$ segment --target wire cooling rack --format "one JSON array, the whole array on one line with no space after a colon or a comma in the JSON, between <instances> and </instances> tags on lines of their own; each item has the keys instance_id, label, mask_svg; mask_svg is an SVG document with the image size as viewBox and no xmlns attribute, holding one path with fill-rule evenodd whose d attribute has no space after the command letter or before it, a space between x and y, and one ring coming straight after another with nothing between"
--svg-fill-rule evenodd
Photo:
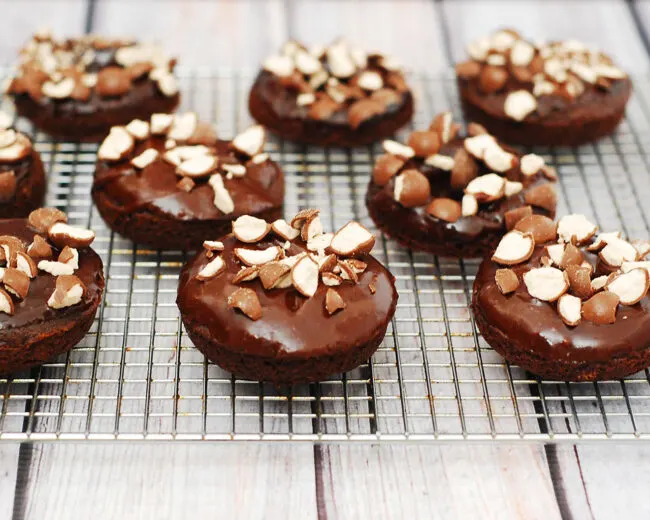
<instances>
[{"instance_id":1,"label":"wire cooling rack","mask_svg":"<svg viewBox=\"0 0 650 520\"><path fill-rule=\"evenodd\" d=\"M392 241L380 237L373 253L396 275L399 298L396 314L377 353L362 367L320 383L282 388L237 378L208 362L194 349L181 324L175 302L178 273L187 256L180 252L160 252L143 249L108 230L89 199L96 145L53 142L43 134L34 135L49 173L47 204L66 210L72 223L92 227L98 235L93 246L104 261L107 284L104 299L90 332L76 348L39 368L0 381L0 440L185 440L422 441L483 440L565 441L650 439L650 374L647 370L620 381L570 384L540 379L504 361L478 335L468 308L477 261L458 261L405 250ZM606 230L621 229L631 237L649 237L650 194L650 80L638 78L625 122L614 136L578 149L538 149L560 172L559 213L584 212ZM323 221L333 229L354 218L373 229L364 204L365 189L379 145L353 151L302 146L273 139L267 146L272 158L282 163L286 176L286 215L305 207L321 208ZM183 108L197 111L202 118L215 121L220 135L229 137L250 123L245 101L252 74L195 70L182 74ZM435 113L451 107L460 120L457 96L452 77L413 76L412 80L418 108L413 127L425 127ZM30 133L31 126L20 120L18 127Z\"/></svg>"}]
</instances>

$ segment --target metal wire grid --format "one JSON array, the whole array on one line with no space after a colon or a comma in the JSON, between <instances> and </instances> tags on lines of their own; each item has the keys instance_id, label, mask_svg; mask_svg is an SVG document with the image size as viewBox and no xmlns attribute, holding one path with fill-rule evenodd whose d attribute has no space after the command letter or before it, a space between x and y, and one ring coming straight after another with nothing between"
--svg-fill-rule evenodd
<instances>
[{"instance_id":1,"label":"metal wire grid","mask_svg":"<svg viewBox=\"0 0 650 520\"><path fill-rule=\"evenodd\" d=\"M103 257L108 287L97 317L87 337L75 349L40 368L0 381L0 440L165 440L169 439L352 441L511 440L560 441L650 439L650 374L647 370L622 381L571 384L541 380L506 362L478 336L468 306L477 261L459 261L411 252L382 237L374 253L396 275L399 294L397 312L378 351L368 363L351 372L320 383L278 389L269 384L240 380L208 362L192 346L181 325L175 303L178 272L186 257L181 253L144 250L108 230L89 200L96 146L53 142L39 133L35 140L49 171L48 204L66 210L71 222L92 227L98 235L93 248ZM650 237L648 207L642 202L650 200L649 129L650 125L649 80L640 77L624 123L614 137L577 149L536 150L557 166L560 174L560 214L570 211L586 213L606 230L620 228L631 236ZM333 229L354 218L372 228L364 203L366 185L378 146L354 151L306 147L275 140L268 145L272 157L283 165L286 176L286 215L305 207L320 207L324 221ZM216 122L220 135L229 136L250 123L245 101L251 75L229 71L191 71L183 75L184 107ZM435 113L450 107L460 116L452 78L418 76L412 78L418 106L414 127L424 127Z\"/></svg>"}]
</instances>

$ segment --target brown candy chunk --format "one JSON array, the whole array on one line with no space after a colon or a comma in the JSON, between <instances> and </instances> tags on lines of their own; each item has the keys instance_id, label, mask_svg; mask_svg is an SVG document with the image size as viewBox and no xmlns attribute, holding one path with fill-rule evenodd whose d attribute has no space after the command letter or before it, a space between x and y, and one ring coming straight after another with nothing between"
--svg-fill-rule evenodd
<instances>
[{"instance_id":1,"label":"brown candy chunk","mask_svg":"<svg viewBox=\"0 0 650 520\"><path fill-rule=\"evenodd\" d=\"M571 292L576 296L584 300L590 298L593 293L591 282L591 270L589 267L585 267L578 265L568 265L565 270L568 276Z\"/></svg>"},{"instance_id":2,"label":"brown candy chunk","mask_svg":"<svg viewBox=\"0 0 650 520\"><path fill-rule=\"evenodd\" d=\"M421 157L427 157L437 153L440 149L441 143L440 138L437 132L428 130L430 131L415 131L410 134L407 144L414 150L416 156Z\"/></svg>"},{"instance_id":3,"label":"brown candy chunk","mask_svg":"<svg viewBox=\"0 0 650 520\"><path fill-rule=\"evenodd\" d=\"M355 129L359 127L362 123L370 119L376 115L382 114L385 110L384 106L380 101L370 98L360 99L351 105L348 110L348 120L352 128Z\"/></svg>"},{"instance_id":4,"label":"brown candy chunk","mask_svg":"<svg viewBox=\"0 0 650 520\"><path fill-rule=\"evenodd\" d=\"M54 208L40 208L29 213L28 220L29 224L40 233L47 233L50 227L59 222L67 223L67 218L66 214L59 210Z\"/></svg>"},{"instance_id":5,"label":"brown candy chunk","mask_svg":"<svg viewBox=\"0 0 650 520\"><path fill-rule=\"evenodd\" d=\"M461 147L456 152L454 156L454 165L451 172L450 181L451 187L458 190L462 189L472 180L478 176L478 165L474 159L465 149Z\"/></svg>"},{"instance_id":6,"label":"brown candy chunk","mask_svg":"<svg viewBox=\"0 0 650 520\"><path fill-rule=\"evenodd\" d=\"M11 296L4 289L0 288L0 311L10 315L14 314L15 308Z\"/></svg>"},{"instance_id":7,"label":"brown candy chunk","mask_svg":"<svg viewBox=\"0 0 650 520\"><path fill-rule=\"evenodd\" d=\"M0 173L0 202L6 202L10 200L14 197L16 190L17 183L16 178L14 171L10 170L11 171L5 171Z\"/></svg>"},{"instance_id":8,"label":"brown candy chunk","mask_svg":"<svg viewBox=\"0 0 650 520\"><path fill-rule=\"evenodd\" d=\"M190 192L195 186L195 182L189 177L183 177L177 182L176 187L182 191L186 192Z\"/></svg>"},{"instance_id":9,"label":"brown candy chunk","mask_svg":"<svg viewBox=\"0 0 650 520\"><path fill-rule=\"evenodd\" d=\"M515 225L524 218L532 215L532 206L523 206L521 207L515 208L504 213L506 228L509 231L515 228Z\"/></svg>"},{"instance_id":10,"label":"brown candy chunk","mask_svg":"<svg viewBox=\"0 0 650 520\"><path fill-rule=\"evenodd\" d=\"M502 89L507 81L508 77L508 71L503 67L489 65L485 65L482 70L479 77L479 87L483 93L489 94L496 92Z\"/></svg>"},{"instance_id":11,"label":"brown candy chunk","mask_svg":"<svg viewBox=\"0 0 650 520\"><path fill-rule=\"evenodd\" d=\"M383 154L377 158L377 160L373 169L373 180L377 185L382 186L386 185L395 174L402 168L405 163L404 159L391 154Z\"/></svg>"},{"instance_id":12,"label":"brown candy chunk","mask_svg":"<svg viewBox=\"0 0 650 520\"><path fill-rule=\"evenodd\" d=\"M392 105L395 105L401 102L401 96L394 90L386 88L382 88L373 92L370 97L374 100L379 101L384 107L388 107Z\"/></svg>"},{"instance_id":13,"label":"brown candy chunk","mask_svg":"<svg viewBox=\"0 0 650 520\"><path fill-rule=\"evenodd\" d=\"M61 251L57 260L59 262L66 263L69 261L74 260L75 256L73 249L68 246L65 246Z\"/></svg>"},{"instance_id":14,"label":"brown candy chunk","mask_svg":"<svg viewBox=\"0 0 650 520\"><path fill-rule=\"evenodd\" d=\"M87 101L90 97L91 93L91 89L78 80L75 83L74 87L70 96L73 99L83 101Z\"/></svg>"},{"instance_id":15,"label":"brown candy chunk","mask_svg":"<svg viewBox=\"0 0 650 520\"><path fill-rule=\"evenodd\" d=\"M555 210L557 199L557 195L554 186L548 182L531 188L526 191L524 197L526 203L546 210L550 212Z\"/></svg>"},{"instance_id":16,"label":"brown candy chunk","mask_svg":"<svg viewBox=\"0 0 650 520\"><path fill-rule=\"evenodd\" d=\"M238 271L232 279L232 284L237 284L241 282L246 282L251 281L257 278L259 274L259 268L256 266L245 266Z\"/></svg>"},{"instance_id":17,"label":"brown candy chunk","mask_svg":"<svg viewBox=\"0 0 650 520\"><path fill-rule=\"evenodd\" d=\"M584 255L579 248L572 244L567 244L564 250L561 261L560 265L564 270L570 265L581 265L584 259Z\"/></svg>"},{"instance_id":18,"label":"brown candy chunk","mask_svg":"<svg viewBox=\"0 0 650 520\"><path fill-rule=\"evenodd\" d=\"M480 74L481 70L481 64L476 61L471 60L456 64L455 68L456 74L459 78L464 79L471 79L476 77Z\"/></svg>"},{"instance_id":19,"label":"brown candy chunk","mask_svg":"<svg viewBox=\"0 0 650 520\"><path fill-rule=\"evenodd\" d=\"M126 71L131 79L131 80L135 80L140 78L146 74L153 70L153 64L149 62L139 62L134 64L127 67Z\"/></svg>"},{"instance_id":20,"label":"brown candy chunk","mask_svg":"<svg viewBox=\"0 0 650 520\"><path fill-rule=\"evenodd\" d=\"M100 70L97 77L96 92L103 97L116 97L121 96L130 90L132 85L131 81L131 77L128 71L120 67L112 66Z\"/></svg>"},{"instance_id":21,"label":"brown candy chunk","mask_svg":"<svg viewBox=\"0 0 650 520\"><path fill-rule=\"evenodd\" d=\"M48 259L52 257L52 249L48 242L40 235L36 234L38 235L34 235L33 241L27 249L27 253L31 258L36 259Z\"/></svg>"},{"instance_id":22,"label":"brown candy chunk","mask_svg":"<svg viewBox=\"0 0 650 520\"><path fill-rule=\"evenodd\" d=\"M421 206L427 203L431 195L429 182L425 175L415 169L408 169L399 174L395 179L395 188L394 193L395 199L403 206L408 208Z\"/></svg>"},{"instance_id":23,"label":"brown candy chunk","mask_svg":"<svg viewBox=\"0 0 650 520\"><path fill-rule=\"evenodd\" d=\"M530 214L517 221L514 228L519 231L531 233L533 236L536 244L541 244L547 242L556 240L557 236L557 226L555 222L548 217L534 214ZM525 207L530 209L530 205ZM516 208L520 210L524 208Z\"/></svg>"},{"instance_id":24,"label":"brown candy chunk","mask_svg":"<svg viewBox=\"0 0 650 520\"><path fill-rule=\"evenodd\" d=\"M594 295L585 302L582 307L582 315L584 319L596 324L610 324L616 322L616 312L619 301L619 297L615 293L608 291L601 291Z\"/></svg>"},{"instance_id":25,"label":"brown candy chunk","mask_svg":"<svg viewBox=\"0 0 650 520\"><path fill-rule=\"evenodd\" d=\"M501 293L505 295L513 292L519 287L520 283L518 278L515 272L511 269L505 268L497 269L495 276L495 281Z\"/></svg>"},{"instance_id":26,"label":"brown candy chunk","mask_svg":"<svg viewBox=\"0 0 650 520\"><path fill-rule=\"evenodd\" d=\"M76 275L61 275L57 277L55 290L47 301L49 307L56 309L65 308L76 304L80 302L86 289L82 281Z\"/></svg>"},{"instance_id":27,"label":"brown candy chunk","mask_svg":"<svg viewBox=\"0 0 650 520\"><path fill-rule=\"evenodd\" d=\"M312 105L310 105L308 113L309 117L318 120L325 120L331 117L340 107L340 105L328 96L323 96L315 101Z\"/></svg>"},{"instance_id":28,"label":"brown candy chunk","mask_svg":"<svg viewBox=\"0 0 650 520\"><path fill-rule=\"evenodd\" d=\"M528 67L520 66L511 66L510 71L515 78L520 82L525 83L531 83L533 80L533 74Z\"/></svg>"},{"instance_id":29,"label":"brown candy chunk","mask_svg":"<svg viewBox=\"0 0 650 520\"><path fill-rule=\"evenodd\" d=\"M460 217L462 213L461 204L455 200L448 198L437 198L432 200L426 208L426 212L436 218L452 223L457 221Z\"/></svg>"},{"instance_id":30,"label":"brown candy chunk","mask_svg":"<svg viewBox=\"0 0 650 520\"><path fill-rule=\"evenodd\" d=\"M325 300L325 307L329 315L331 315L340 310L344 310L347 305L338 292L331 287L327 289Z\"/></svg>"},{"instance_id":31,"label":"brown candy chunk","mask_svg":"<svg viewBox=\"0 0 650 520\"><path fill-rule=\"evenodd\" d=\"M6 289L20 299L24 299L29 290L30 280L26 273L15 268L10 267L5 269L4 275L2 281Z\"/></svg>"},{"instance_id":32,"label":"brown candy chunk","mask_svg":"<svg viewBox=\"0 0 650 520\"><path fill-rule=\"evenodd\" d=\"M256 293L255 291L249 288L238 288L228 296L227 302L229 307L238 309L241 311L252 320L255 321L262 317L262 308Z\"/></svg>"}]
</instances>

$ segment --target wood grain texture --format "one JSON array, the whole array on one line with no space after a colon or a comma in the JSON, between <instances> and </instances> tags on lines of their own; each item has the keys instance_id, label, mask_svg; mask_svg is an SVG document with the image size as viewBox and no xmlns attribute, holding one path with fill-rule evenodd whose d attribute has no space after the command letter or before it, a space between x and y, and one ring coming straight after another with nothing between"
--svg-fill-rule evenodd
<instances>
[{"instance_id":1,"label":"wood grain texture","mask_svg":"<svg viewBox=\"0 0 650 520\"><path fill-rule=\"evenodd\" d=\"M18 2L3 2L2 11L2 31L0 31L0 64L7 65L14 63L18 51L36 30L47 27L51 29L55 35L62 37L81 34L84 28L86 13L86 0L22 0Z\"/></svg>"},{"instance_id":2,"label":"wood grain texture","mask_svg":"<svg viewBox=\"0 0 650 520\"><path fill-rule=\"evenodd\" d=\"M464 49L467 42L503 27L512 27L520 31L525 37L538 40L575 38L596 45L614 57L621 66L627 70L637 72L646 72L650 65L650 60L639 37L628 6L623 0L595 0L587 1L543 0L492 0L488 1L476 0L444 0L443 7L451 42L451 51L455 61L467 59Z\"/></svg>"},{"instance_id":3,"label":"wood grain texture","mask_svg":"<svg viewBox=\"0 0 650 520\"><path fill-rule=\"evenodd\" d=\"M323 479L323 493L327 518L372 519L464 519L471 518L494 519L561 519L560 513L556 502L543 448L539 446L445 446L323 446L323 462L330 467Z\"/></svg>"},{"instance_id":4,"label":"wood grain texture","mask_svg":"<svg viewBox=\"0 0 650 520\"><path fill-rule=\"evenodd\" d=\"M220 445L140 445L136 444L80 445L47 445L35 445L34 465L30 474L24 519L63 518L69 520L97 518L149 519L170 518L179 519L214 518L243 519L258 518L317 519L315 484L311 446L253 444L232 446Z\"/></svg>"},{"instance_id":5,"label":"wood grain texture","mask_svg":"<svg viewBox=\"0 0 650 520\"><path fill-rule=\"evenodd\" d=\"M280 47L287 36L285 5L283 0L260 1L252 0L222 0L211 2L199 0L161 2L153 0L142 0L134 3L121 0L100 0L96 6L93 27L94 32L118 36L136 36L141 40L155 41L163 46L167 51L180 58L179 64L188 67L206 66L210 67L257 68L266 55ZM151 23L154 16L156 23Z\"/></svg>"}]
</instances>

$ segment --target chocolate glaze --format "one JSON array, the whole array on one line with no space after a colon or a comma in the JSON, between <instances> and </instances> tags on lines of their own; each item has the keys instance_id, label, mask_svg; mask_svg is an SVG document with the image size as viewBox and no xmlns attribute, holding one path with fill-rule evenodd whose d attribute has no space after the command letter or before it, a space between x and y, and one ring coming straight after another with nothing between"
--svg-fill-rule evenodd
<instances>
[{"instance_id":1,"label":"chocolate glaze","mask_svg":"<svg viewBox=\"0 0 650 520\"><path fill-rule=\"evenodd\" d=\"M579 124L584 122L613 116L624 108L631 94L632 86L629 78L613 80L609 89L605 90L584 82L585 92L573 100L559 94L537 96L538 109L526 116L523 123L543 123L549 125ZM490 117L514 121L504 112L504 103L509 93L519 90L525 90L532 91L531 83L523 83L510 75L505 85L500 91L488 94L480 91L478 78L466 79L458 78L459 90L464 101L479 107Z\"/></svg>"},{"instance_id":2,"label":"chocolate glaze","mask_svg":"<svg viewBox=\"0 0 650 520\"><path fill-rule=\"evenodd\" d=\"M550 182L541 171L531 176L524 176L518 167L510 170L503 175L509 180L521 182L525 185L522 191L510 197L500 199L488 204L479 204L479 210L476 215L459 218L455 223L447 222L430 215L425 211L425 207L407 208L398 203L394 198L394 178L384 186L378 186L371 178L366 198L366 203L370 210L374 220L390 235L409 242L409 246L417 247L417 244L439 244L442 248L449 247L449 254L453 255L456 248L465 248L468 253L461 256L475 256L471 249L479 242L500 237L505 231L505 223L504 214L511 209L527 205L524 199L526 191L536 186ZM448 197L461 202L464 190L453 190L450 185L451 172L432 167L424 163L424 159L416 157L408 160L400 170L415 168L424 174L430 181L432 198ZM458 148L463 147L463 139L456 138L442 146L439 154L453 157ZM477 161L480 176L492 171L481 161ZM534 206L532 212L551 217L555 214ZM513 154L511 148L503 147Z\"/></svg>"},{"instance_id":3,"label":"chocolate glaze","mask_svg":"<svg viewBox=\"0 0 650 520\"><path fill-rule=\"evenodd\" d=\"M282 84L282 79L263 69L258 75L252 88L259 97L270 106L272 110L279 118L290 120L294 119L312 121L320 127L327 126L333 130L351 127L349 126L347 105L342 105L342 109L335 112L326 120L314 120L308 115L310 106L297 106L297 99L298 92ZM361 128L366 124L372 124L372 120L378 120L385 117L393 117L403 109L411 98L411 92L395 92L402 98L400 103L389 105L384 112L362 123ZM368 70L379 73L384 80L387 75L385 69L369 66Z\"/></svg>"},{"instance_id":4,"label":"chocolate glaze","mask_svg":"<svg viewBox=\"0 0 650 520\"><path fill-rule=\"evenodd\" d=\"M369 265L359 277L359 284L345 282L336 288L348 307L330 316L323 307L327 287L320 282L315 296L308 298L301 296L295 288L264 290L259 279L237 285L230 282L241 266L233 252L234 247L242 247L263 249L271 245L282 245L285 241L268 238L256 244L244 245L230 235L223 239L224 250L221 254L226 263L226 271L207 281L200 282L194 277L210 260L201 252L183 268L180 276L177 302L184 320L207 327L214 340L223 347L238 353L267 357L272 361L307 359L312 357L343 354L368 341L385 328L395 311L397 296L393 276L369 254L359 258ZM255 322L227 305L227 296L240 287L255 289L263 310L263 317ZM303 245L292 244L286 255L297 254L304 250ZM377 292L372 295L368 286L373 281Z\"/></svg>"},{"instance_id":5,"label":"chocolate glaze","mask_svg":"<svg viewBox=\"0 0 650 520\"><path fill-rule=\"evenodd\" d=\"M84 283L86 290L80 303L72 306L60 309L51 309L46 302L54 291L56 284L56 277L40 269L37 276L31 280L29 291L25 299L21 301L14 298L15 311L13 315L0 313L0 349L3 342L10 340L15 341L14 331L23 327L41 324L49 328L54 327L57 321L73 320L99 301L104 285L102 260L91 248L79 249L79 268L74 274ZM27 221L22 219L12 219L10 220L0 220L0 235L10 235L19 238L27 245L31 243L36 232L28 226ZM55 259L60 251L53 246Z\"/></svg>"},{"instance_id":6,"label":"chocolate glaze","mask_svg":"<svg viewBox=\"0 0 650 520\"><path fill-rule=\"evenodd\" d=\"M147 148L155 148L163 155L165 137L153 136L146 140L138 142L132 154L122 162L112 163L98 161L92 190L94 197L97 192L109 197L114 205L120 207L123 212L128 213L153 210L180 221L203 220L218 220L229 221L242 214L254 214L281 207L284 193L284 183L282 171L275 162L268 160L260 164L248 162L246 175L240 178L228 179L224 176L224 184L236 205L233 213L225 215L216 208L213 202L214 192L211 186L207 184L207 178L194 180L198 185L187 193L176 186L181 177L175 173L176 167L162 159L161 156L140 172L128 162ZM237 163L236 155L230 150L228 141L216 140L212 146L216 149L220 162Z\"/></svg>"},{"instance_id":7,"label":"chocolate glaze","mask_svg":"<svg viewBox=\"0 0 650 520\"><path fill-rule=\"evenodd\" d=\"M484 318L489 327L498 331L520 350L559 364L587 362L605 363L617 357L635 354L650 347L650 298L647 294L638 304L630 306L618 305L615 324L598 325L583 319L575 328L565 325L558 314L555 303L544 302L530 296L522 279L523 273L540 265L540 259L544 253L544 246L537 246L529 262L510 267L522 281L516 291L508 295L503 295L498 288L495 279L496 270L500 267L487 257L480 266L473 287L473 311ZM583 251L586 259L594 265L598 274L607 272L597 263L595 255Z\"/></svg>"}]
</instances>

